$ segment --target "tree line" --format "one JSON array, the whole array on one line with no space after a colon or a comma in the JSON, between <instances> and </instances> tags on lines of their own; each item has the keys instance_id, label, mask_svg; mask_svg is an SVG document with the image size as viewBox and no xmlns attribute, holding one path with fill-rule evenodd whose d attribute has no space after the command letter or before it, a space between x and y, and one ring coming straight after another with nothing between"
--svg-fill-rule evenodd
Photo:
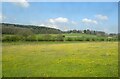
<instances>
[{"instance_id":1,"label":"tree line","mask_svg":"<svg viewBox=\"0 0 120 79\"><path fill-rule=\"evenodd\" d=\"M86 36L78 37L65 37L65 35L63 34L52 35L50 34L44 34L42 35L38 35L40 36L34 35L27 35L29 36L23 35L24 36L20 35L3 35L2 39L3 43L5 41L9 41L7 42L12 41L116 41L119 39L115 38L109 38L105 37L107 38L103 37L84 37Z\"/></svg>"},{"instance_id":2,"label":"tree line","mask_svg":"<svg viewBox=\"0 0 120 79\"><path fill-rule=\"evenodd\" d=\"M21 33L23 29L24 30L28 31L28 30L34 33L35 34L54 34L69 33L81 33L94 35L105 36L118 36L118 34L112 33L108 34L102 31L88 30L90 29L84 30L74 30L62 31L58 29L45 27L46 26L41 26L27 25L12 24L6 23L2 23L0 24L2 27L2 34L16 34L19 30Z\"/></svg>"},{"instance_id":3,"label":"tree line","mask_svg":"<svg viewBox=\"0 0 120 79\"><path fill-rule=\"evenodd\" d=\"M107 38L109 37L105 35L108 35L104 32L100 31L92 31L88 29L86 30L76 30L62 31L58 29L51 28L45 27L41 27L29 25L23 25L13 24L3 23L1 24L2 28L1 27L0 29L2 29L2 35L3 33L2 41L117 41L117 37L118 38L116 34L109 34L110 37L113 37L111 38ZM104 37L98 37L100 38L96 37L97 38L93 37L95 38L91 37L65 37L64 33L65 34L66 33L81 33L95 35L102 36ZM44 34L40 36L38 36L40 37L36 36L36 34ZM55 36L53 36L49 34L58 34Z\"/></svg>"}]
</instances>

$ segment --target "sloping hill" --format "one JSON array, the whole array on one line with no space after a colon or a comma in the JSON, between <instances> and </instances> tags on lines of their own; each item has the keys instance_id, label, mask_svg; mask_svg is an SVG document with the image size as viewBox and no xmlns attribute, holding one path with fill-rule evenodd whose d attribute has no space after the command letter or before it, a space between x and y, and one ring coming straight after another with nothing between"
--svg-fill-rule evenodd
<instances>
[{"instance_id":1,"label":"sloping hill","mask_svg":"<svg viewBox=\"0 0 120 79\"><path fill-rule=\"evenodd\" d=\"M14 34L19 30L24 30L22 29L31 30L33 33L38 34L58 34L62 32L61 30L53 28L51 28L43 26L27 25L23 25L15 24L3 23L1 24L2 26L2 34Z\"/></svg>"}]
</instances>

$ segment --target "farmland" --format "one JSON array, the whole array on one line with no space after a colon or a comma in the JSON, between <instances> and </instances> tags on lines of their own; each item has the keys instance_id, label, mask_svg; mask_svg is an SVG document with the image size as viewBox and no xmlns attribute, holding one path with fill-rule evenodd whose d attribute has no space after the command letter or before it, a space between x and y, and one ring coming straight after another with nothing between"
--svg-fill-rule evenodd
<instances>
[{"instance_id":1,"label":"farmland","mask_svg":"<svg viewBox=\"0 0 120 79\"><path fill-rule=\"evenodd\" d=\"M2 53L3 51L2 59L3 57L2 64L2 75L5 77L22 77L20 76L27 77L96 77L117 77L118 75L118 43L116 42L4 42L3 44Z\"/></svg>"},{"instance_id":2,"label":"farmland","mask_svg":"<svg viewBox=\"0 0 120 79\"><path fill-rule=\"evenodd\" d=\"M117 34L108 34L102 31L95 31L87 29L88 30L78 30L62 31L58 29L51 28L45 27L31 26L27 25L27 26L23 25L9 24L3 24L2 27L2 43L3 41L2 48L2 76L7 77L117 77L118 75L118 38Z\"/></svg>"},{"instance_id":3,"label":"farmland","mask_svg":"<svg viewBox=\"0 0 120 79\"><path fill-rule=\"evenodd\" d=\"M120 34L110 33L111 34L106 33L103 31L98 31L86 29L87 30L75 30L61 31L60 29L50 28L43 26L45 27L41 26L25 25L14 24L4 23L0 24L2 25L2 35L3 33L2 37L3 35L2 39L3 43L5 41L9 42L12 41L117 41L118 39L118 35Z\"/></svg>"},{"instance_id":4,"label":"farmland","mask_svg":"<svg viewBox=\"0 0 120 79\"><path fill-rule=\"evenodd\" d=\"M100 36L96 35L86 34L73 33L69 34L71 33L65 33L61 34L37 34L26 36L28 37L16 35L10 34L3 34L2 41L5 42L5 41L10 42L10 41L12 42L15 41L13 42L18 41L32 41L30 42L35 41L116 41L119 39L116 37L112 37L108 38L107 36Z\"/></svg>"},{"instance_id":5,"label":"farmland","mask_svg":"<svg viewBox=\"0 0 120 79\"><path fill-rule=\"evenodd\" d=\"M117 78L119 77L118 73L119 71L118 66L118 62L120 63L118 59L118 55L119 53L118 48L118 44L120 41L120 32L118 26L119 23L118 18L118 10L119 4L116 2L89 2L73 1L75 0L69 2L69 0L65 1L47 1L47 0L35 2L28 0L10 0L8 1L2 1L2 11L0 17L0 34L2 34L0 37L0 41L2 41L1 48L0 48L2 53L0 55L1 60L0 61L0 75L3 79L7 79L12 77L14 79L19 78L23 79L24 78L32 78L36 77L41 79L51 78L55 77L55 79L59 77L64 78L62 79L72 77L77 79L79 77L90 79L90 78L94 79L100 79L103 77L107 79Z\"/></svg>"}]
</instances>

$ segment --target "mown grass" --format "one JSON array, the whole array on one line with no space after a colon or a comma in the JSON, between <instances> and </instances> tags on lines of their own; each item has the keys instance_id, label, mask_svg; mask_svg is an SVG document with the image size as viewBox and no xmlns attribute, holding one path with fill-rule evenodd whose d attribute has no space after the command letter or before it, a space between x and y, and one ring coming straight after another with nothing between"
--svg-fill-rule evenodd
<instances>
[{"instance_id":1,"label":"mown grass","mask_svg":"<svg viewBox=\"0 0 120 79\"><path fill-rule=\"evenodd\" d=\"M74 42L65 43L65 42L59 44L58 42L50 42L52 43L47 42L43 43L42 42L38 42L30 43L32 42L26 43L19 43L15 42L11 43L5 43L4 41L3 46L3 58L2 62L3 70L2 72L3 76L8 77L22 77L20 76L27 77L117 77L118 75L118 46L117 42Z\"/></svg>"}]
</instances>

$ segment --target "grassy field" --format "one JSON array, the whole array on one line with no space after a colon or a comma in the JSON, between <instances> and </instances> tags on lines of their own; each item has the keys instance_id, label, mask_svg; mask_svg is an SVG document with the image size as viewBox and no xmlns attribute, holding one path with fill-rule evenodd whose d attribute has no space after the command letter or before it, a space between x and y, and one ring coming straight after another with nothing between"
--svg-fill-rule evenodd
<instances>
[{"instance_id":1,"label":"grassy field","mask_svg":"<svg viewBox=\"0 0 120 79\"><path fill-rule=\"evenodd\" d=\"M89 37L87 38L91 37L102 38L107 38L103 36L94 35L90 34L86 34L76 33L64 33L61 35L65 35L65 37ZM40 37L46 34L36 34L36 36ZM57 36L59 34L48 34L52 36Z\"/></svg>"},{"instance_id":2,"label":"grassy field","mask_svg":"<svg viewBox=\"0 0 120 79\"><path fill-rule=\"evenodd\" d=\"M2 54L0 54L0 58L1 56L0 61L0 79L2 76Z\"/></svg>"},{"instance_id":3,"label":"grassy field","mask_svg":"<svg viewBox=\"0 0 120 79\"><path fill-rule=\"evenodd\" d=\"M95 35L87 34L73 33L65 33L63 34L35 34L27 36L16 35L12 34L14 35L10 34L3 34L2 41L4 42L19 41L33 41L31 42L36 41L69 41L67 42L72 41L72 42L75 41L88 41L86 42L90 41L94 42L93 41L95 42L96 41L118 41L117 37L113 36L114 37L103 36Z\"/></svg>"},{"instance_id":4,"label":"grassy field","mask_svg":"<svg viewBox=\"0 0 120 79\"><path fill-rule=\"evenodd\" d=\"M2 51L3 49L3 58L2 62L3 70L3 76L8 77L22 77L20 76L29 77L49 77L47 76L54 77L78 77L114 77L118 76L118 46L117 42L59 42L28 42L18 43L20 42L15 42L9 43L5 42L4 41Z\"/></svg>"},{"instance_id":5,"label":"grassy field","mask_svg":"<svg viewBox=\"0 0 120 79\"><path fill-rule=\"evenodd\" d=\"M97 37L97 35L86 34L76 33L64 33L61 35L64 35L68 37L73 36L74 36L78 37L76 36L80 37L84 36L85 37L89 37L94 36L92 37ZM41 36L42 35L46 35L44 34L37 34L35 35ZM53 36L59 35L57 34L49 34Z\"/></svg>"}]
</instances>

